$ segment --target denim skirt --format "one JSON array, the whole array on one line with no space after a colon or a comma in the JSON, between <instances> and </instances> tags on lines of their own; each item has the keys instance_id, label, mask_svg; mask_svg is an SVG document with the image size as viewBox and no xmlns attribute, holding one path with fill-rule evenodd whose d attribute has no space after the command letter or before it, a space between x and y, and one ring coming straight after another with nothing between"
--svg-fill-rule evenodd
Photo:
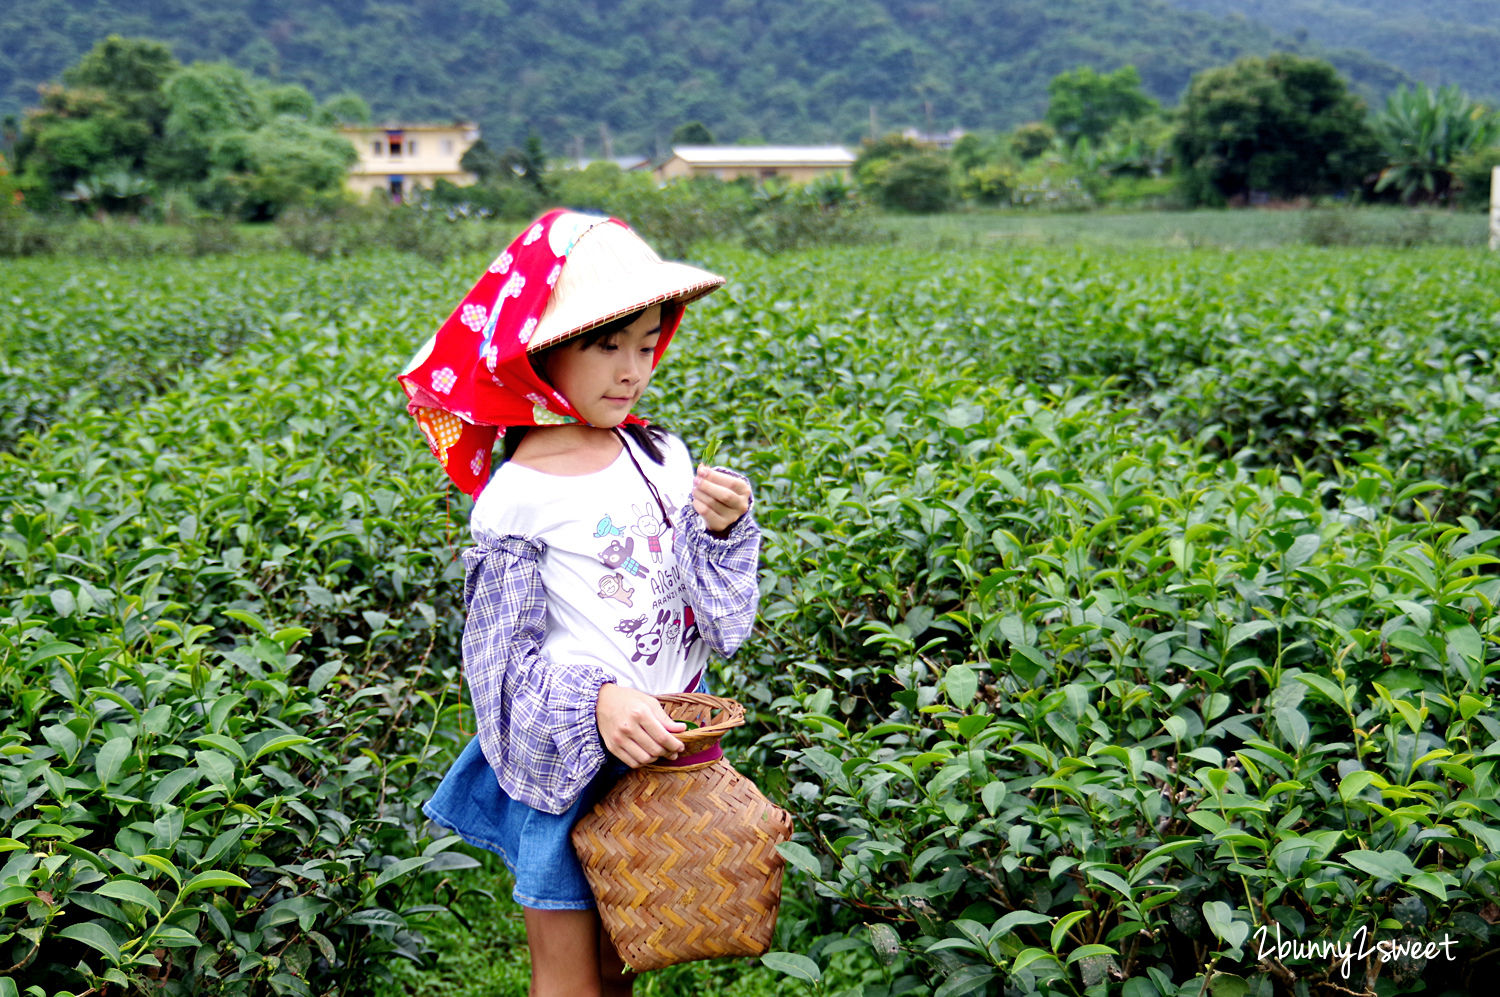
<instances>
[{"instance_id":1,"label":"denim skirt","mask_svg":"<svg viewBox=\"0 0 1500 997\"><path fill-rule=\"evenodd\" d=\"M571 808L560 814L551 814L514 799L503 790L483 754L477 736L470 740L422 810L431 821L460 835L466 842L499 854L514 877L513 900L522 907L547 910L589 910L597 906L571 842L570 833L575 823L591 809L629 768L611 755ZM708 692L706 677L701 677L694 691Z\"/></svg>"},{"instance_id":2,"label":"denim skirt","mask_svg":"<svg viewBox=\"0 0 1500 997\"><path fill-rule=\"evenodd\" d=\"M482 752L477 736L471 739L422 810L435 823L458 833L466 842L499 854L514 877L513 900L525 908L549 910L587 910L597 906L569 838L573 825L594 806L628 768L611 756L572 807L561 814L548 813L511 798L502 788Z\"/></svg>"}]
</instances>

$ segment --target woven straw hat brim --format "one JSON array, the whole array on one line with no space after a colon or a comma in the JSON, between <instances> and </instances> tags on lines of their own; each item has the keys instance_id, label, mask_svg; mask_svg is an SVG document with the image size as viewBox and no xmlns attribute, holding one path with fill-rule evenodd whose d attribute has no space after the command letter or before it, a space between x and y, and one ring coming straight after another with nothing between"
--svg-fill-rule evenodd
<instances>
[{"instance_id":1,"label":"woven straw hat brim","mask_svg":"<svg viewBox=\"0 0 1500 997\"><path fill-rule=\"evenodd\" d=\"M601 223L587 230L571 248L546 307L527 345L528 352L537 352L626 315L659 304L678 302L685 304L707 295L725 283L726 278L687 264L664 261L630 229L614 223Z\"/></svg>"}]
</instances>

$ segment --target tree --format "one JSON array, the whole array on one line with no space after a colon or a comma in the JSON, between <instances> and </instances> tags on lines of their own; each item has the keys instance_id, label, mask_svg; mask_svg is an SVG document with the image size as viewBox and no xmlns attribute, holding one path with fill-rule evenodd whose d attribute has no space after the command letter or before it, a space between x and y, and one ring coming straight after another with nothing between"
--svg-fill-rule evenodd
<instances>
[{"instance_id":1,"label":"tree","mask_svg":"<svg viewBox=\"0 0 1500 997\"><path fill-rule=\"evenodd\" d=\"M707 127L699 121L695 120L678 126L673 132L671 138L671 145L712 145L716 141Z\"/></svg>"},{"instance_id":2,"label":"tree","mask_svg":"<svg viewBox=\"0 0 1500 997\"><path fill-rule=\"evenodd\" d=\"M1127 65L1109 74L1101 75L1087 65L1058 75L1048 85L1049 103L1045 118L1059 136L1070 146L1085 138L1096 143L1117 123L1138 119L1156 110L1158 103L1143 92L1139 73L1133 65Z\"/></svg>"},{"instance_id":3,"label":"tree","mask_svg":"<svg viewBox=\"0 0 1500 997\"><path fill-rule=\"evenodd\" d=\"M499 172L503 174L508 173L543 195L547 193L545 178L546 164L545 154L539 136L533 131L528 131L524 146L519 149L512 147L498 157Z\"/></svg>"},{"instance_id":4,"label":"tree","mask_svg":"<svg viewBox=\"0 0 1500 997\"><path fill-rule=\"evenodd\" d=\"M948 157L934 151L926 150L900 155L892 159L882 161L866 185L882 205L889 208L917 213L928 213L942 211L951 203L953 196L952 169Z\"/></svg>"},{"instance_id":5,"label":"tree","mask_svg":"<svg viewBox=\"0 0 1500 997\"><path fill-rule=\"evenodd\" d=\"M929 149L913 139L893 133L872 141L863 142L852 167L853 176L862 187L867 187L876 181L878 175L891 160L899 157L924 153Z\"/></svg>"},{"instance_id":6,"label":"tree","mask_svg":"<svg viewBox=\"0 0 1500 997\"><path fill-rule=\"evenodd\" d=\"M358 158L353 146L337 133L293 117L280 116L249 135L244 148L249 167L242 180L245 195L241 212L253 220L274 218L287 208L339 191L348 169Z\"/></svg>"},{"instance_id":7,"label":"tree","mask_svg":"<svg viewBox=\"0 0 1500 997\"><path fill-rule=\"evenodd\" d=\"M346 124L369 124L372 119L371 111L367 102L357 94L346 91L335 95L324 102L313 116L314 122L327 126L336 126Z\"/></svg>"},{"instance_id":8,"label":"tree","mask_svg":"<svg viewBox=\"0 0 1500 997\"><path fill-rule=\"evenodd\" d=\"M1401 88L1388 97L1385 110L1375 118L1374 127L1387 163L1374 189L1381 191L1394 188L1406 203L1427 200L1446 203L1455 183L1455 164L1500 140L1500 115L1474 102L1450 84L1434 91L1419 83L1414 89Z\"/></svg>"},{"instance_id":9,"label":"tree","mask_svg":"<svg viewBox=\"0 0 1500 997\"><path fill-rule=\"evenodd\" d=\"M1018 126L1011 134L1009 147L1013 155L1022 160L1035 159L1051 149L1057 137L1057 133L1052 126L1042 122L1030 122Z\"/></svg>"},{"instance_id":10,"label":"tree","mask_svg":"<svg viewBox=\"0 0 1500 997\"><path fill-rule=\"evenodd\" d=\"M161 92L161 83L178 68L166 45L147 39L130 39L111 34L62 74L62 85L48 84L40 88L40 107L27 114L16 147L17 164L25 188L38 195L39 203L54 203L73 194L101 189L124 192L115 198L72 197L92 207L107 205L134 209L149 191L144 179L148 155L162 136L167 108ZM111 179L107 185L99 180L107 174Z\"/></svg>"},{"instance_id":11,"label":"tree","mask_svg":"<svg viewBox=\"0 0 1500 997\"><path fill-rule=\"evenodd\" d=\"M460 169L474 175L480 183L485 183L499 175L502 169L501 157L490 148L483 138L479 138L463 154L459 161Z\"/></svg>"},{"instance_id":12,"label":"tree","mask_svg":"<svg viewBox=\"0 0 1500 997\"><path fill-rule=\"evenodd\" d=\"M1328 193L1348 188L1379 167L1379 150L1361 102L1352 95L1334 67L1322 61L1279 52L1265 58L1251 57L1195 75L1183 102L1173 148L1185 195L1191 203L1212 204L1260 193L1279 198Z\"/></svg>"},{"instance_id":13,"label":"tree","mask_svg":"<svg viewBox=\"0 0 1500 997\"><path fill-rule=\"evenodd\" d=\"M179 67L167 44L150 39L127 38L112 34L98 43L73 66L64 71L61 82L68 88L97 90L108 95L115 110L124 117L144 121L157 135L167 113L162 97L162 85Z\"/></svg>"}]
</instances>

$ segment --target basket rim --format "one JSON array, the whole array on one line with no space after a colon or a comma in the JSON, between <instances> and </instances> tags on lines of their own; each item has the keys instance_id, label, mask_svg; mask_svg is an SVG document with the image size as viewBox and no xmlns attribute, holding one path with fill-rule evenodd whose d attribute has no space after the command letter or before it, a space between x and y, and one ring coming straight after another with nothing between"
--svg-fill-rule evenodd
<instances>
[{"instance_id":1,"label":"basket rim","mask_svg":"<svg viewBox=\"0 0 1500 997\"><path fill-rule=\"evenodd\" d=\"M745 724L745 708L740 702L729 698L700 693L668 693L655 695L664 707L674 703L685 703L709 706L720 710L720 715L713 722L691 730L680 732L674 735L684 744L684 753L690 754L695 750L701 750L719 739L728 731Z\"/></svg>"}]
</instances>

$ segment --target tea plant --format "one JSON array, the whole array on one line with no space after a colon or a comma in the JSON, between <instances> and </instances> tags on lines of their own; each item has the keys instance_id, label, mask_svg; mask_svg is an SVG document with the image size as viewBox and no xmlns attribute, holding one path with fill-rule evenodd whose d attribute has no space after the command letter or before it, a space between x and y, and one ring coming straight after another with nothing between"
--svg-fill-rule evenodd
<instances>
[{"instance_id":1,"label":"tea plant","mask_svg":"<svg viewBox=\"0 0 1500 997\"><path fill-rule=\"evenodd\" d=\"M732 282L694 308L643 410L719 462L751 474L764 530L761 631L714 680L753 709L736 761L799 817L773 969L819 993L1073 993L1150 994L1467 990L1487 965L1500 898L1497 672L1496 387L1500 262L1455 251L1219 253L996 248L962 254L862 247L777 256L719 249L705 262ZM465 515L405 415L392 376L486 261L363 253L320 265L288 255L111 265L80 276L62 260L24 260L7 290L8 451L0 457L0 993L355 993L402 986L391 959L430 966L429 935L475 904L473 858L427 826L417 810L472 728L459 708L457 548ZM1444 955L1341 967L1275 948L1277 938L1350 940L1359 929L1386 941L1452 940Z\"/></svg>"}]
</instances>

